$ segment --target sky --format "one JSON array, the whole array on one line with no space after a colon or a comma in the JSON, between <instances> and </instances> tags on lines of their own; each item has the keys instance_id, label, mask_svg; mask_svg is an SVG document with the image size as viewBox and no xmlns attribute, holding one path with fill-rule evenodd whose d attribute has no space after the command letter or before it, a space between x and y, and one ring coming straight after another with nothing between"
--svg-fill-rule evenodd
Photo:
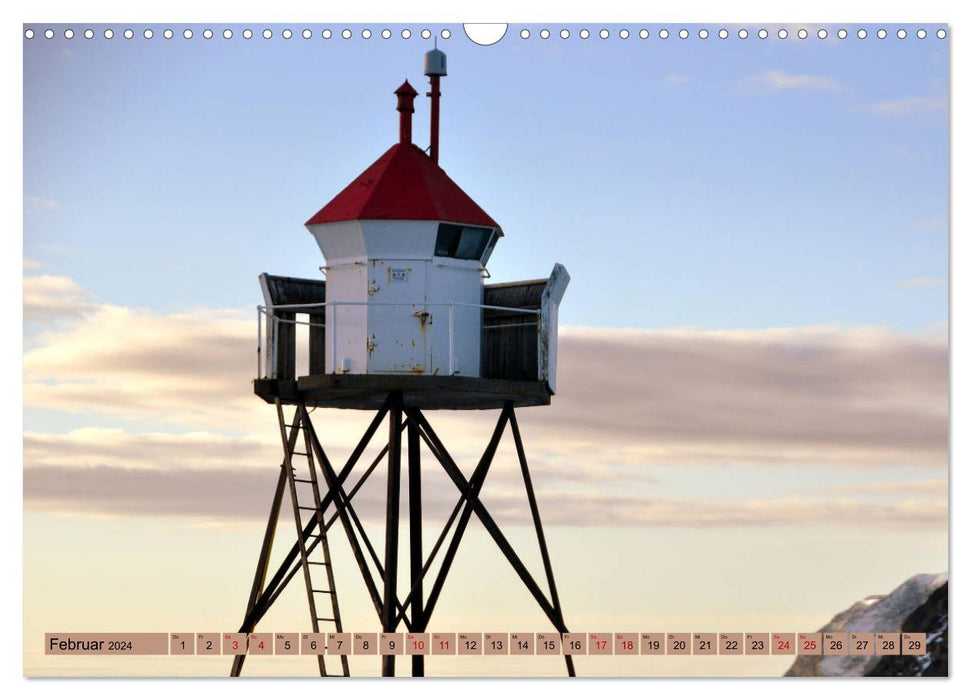
<instances>
[{"instance_id":1,"label":"sky","mask_svg":"<svg viewBox=\"0 0 971 700\"><path fill-rule=\"evenodd\" d=\"M572 280L562 305L558 393L549 408L524 409L520 415L568 624L589 630L811 631L866 594L887 592L912 574L947 570L948 408L948 40L915 37L876 39L877 25L854 25L847 39L794 36L738 36L662 40L654 24L647 39L596 36L539 38L542 25L513 25L495 47L475 46L456 25L428 25L450 60L443 86L441 165L506 232L488 265L495 282L543 277L556 261L568 266ZM355 36L295 38L241 39L242 24L202 39L203 25L180 25L173 40L155 36L103 39L104 26L92 25L96 38L24 39L24 671L29 674L172 673L172 659L133 660L129 667L46 659L35 651L45 630L233 630L239 621L280 456L273 411L252 396L259 272L313 277L324 260L302 224L397 139L394 90L405 77L422 91L421 60L431 40ZM480 528L473 527L435 620L440 629L480 631L488 624L546 628ZM581 674L779 675L785 659L665 659L655 665L617 658L577 663ZM482 498L526 548L528 514L507 443ZM490 433L489 416L435 416L459 463L470 469ZM337 552L349 623L375 627L347 552ZM336 411L321 423L326 445L346 455L367 417ZM295 589L267 623L302 631L307 624ZM441 520L456 497L448 483L428 480L428 516ZM225 664L195 658L178 673L223 674ZM441 673L502 673L496 666L438 666ZM382 488L360 494L374 526ZM428 138L424 97L416 114L416 142ZM290 662L273 658L251 670L273 674ZM535 658L522 673L560 672ZM298 658L292 672L312 674L316 667Z\"/></svg>"}]
</instances>

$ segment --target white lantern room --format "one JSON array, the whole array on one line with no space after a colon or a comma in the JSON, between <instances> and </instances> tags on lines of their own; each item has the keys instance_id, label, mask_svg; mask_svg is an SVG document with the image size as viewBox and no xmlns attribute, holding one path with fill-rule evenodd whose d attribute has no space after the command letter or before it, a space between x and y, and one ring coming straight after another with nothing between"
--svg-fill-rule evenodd
<instances>
[{"instance_id":1,"label":"white lantern room","mask_svg":"<svg viewBox=\"0 0 971 700\"><path fill-rule=\"evenodd\" d=\"M372 374L408 374L480 376L483 274L491 252L502 232L498 224L437 165L437 153L428 154L411 142L411 123L416 92L407 81L398 89L399 140L306 223L326 260L327 305L325 326L326 368L327 373Z\"/></svg>"}]
</instances>

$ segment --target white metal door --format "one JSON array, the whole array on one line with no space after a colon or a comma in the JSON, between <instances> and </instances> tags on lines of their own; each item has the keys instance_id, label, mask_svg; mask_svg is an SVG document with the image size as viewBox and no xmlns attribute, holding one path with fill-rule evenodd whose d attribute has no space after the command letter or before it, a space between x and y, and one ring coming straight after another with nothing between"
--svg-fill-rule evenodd
<instances>
[{"instance_id":1,"label":"white metal door","mask_svg":"<svg viewBox=\"0 0 971 700\"><path fill-rule=\"evenodd\" d=\"M422 374L427 371L428 329L435 320L426 302L424 261L410 260L401 261L373 260L369 262L368 296L368 327L369 373L397 373Z\"/></svg>"}]
</instances>

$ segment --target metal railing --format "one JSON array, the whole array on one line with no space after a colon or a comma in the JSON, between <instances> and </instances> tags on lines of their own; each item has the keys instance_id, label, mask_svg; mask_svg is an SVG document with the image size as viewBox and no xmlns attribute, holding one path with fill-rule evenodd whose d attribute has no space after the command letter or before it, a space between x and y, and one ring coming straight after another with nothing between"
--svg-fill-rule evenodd
<instances>
[{"instance_id":1,"label":"metal railing","mask_svg":"<svg viewBox=\"0 0 971 700\"><path fill-rule=\"evenodd\" d=\"M304 325L310 327L326 328L326 323L322 324L294 318L282 318L275 312L309 315L318 315L315 310L325 313L328 307L334 310L332 317L336 319L336 308L341 307L396 307L415 308L446 307L448 311L448 366L450 375L454 373L454 320L456 307L509 312L537 317L536 321L505 324L482 325L482 330L506 329L524 327L542 327L542 310L460 302L414 302L333 301L319 303L272 305L257 305L257 376L263 378L278 378L280 324ZM330 351L331 373L338 373L337 351L338 347L338 321L334 320L332 324ZM263 322L266 315L268 353L264 370Z\"/></svg>"}]
</instances>

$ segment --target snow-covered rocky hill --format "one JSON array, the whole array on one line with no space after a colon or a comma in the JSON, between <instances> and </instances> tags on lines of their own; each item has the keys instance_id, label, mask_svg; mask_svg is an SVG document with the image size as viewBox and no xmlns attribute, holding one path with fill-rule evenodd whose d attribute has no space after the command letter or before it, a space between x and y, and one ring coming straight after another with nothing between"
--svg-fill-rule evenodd
<instances>
[{"instance_id":1,"label":"snow-covered rocky hill","mask_svg":"<svg viewBox=\"0 0 971 700\"><path fill-rule=\"evenodd\" d=\"M927 675L944 676L948 675L947 658L947 622L948 618L947 573L937 574L920 574L912 577L888 594L867 597L835 616L820 632L886 632L899 631L927 633L927 654L918 657L908 656L883 657L877 656L799 656L785 676L808 676Z\"/></svg>"}]
</instances>

